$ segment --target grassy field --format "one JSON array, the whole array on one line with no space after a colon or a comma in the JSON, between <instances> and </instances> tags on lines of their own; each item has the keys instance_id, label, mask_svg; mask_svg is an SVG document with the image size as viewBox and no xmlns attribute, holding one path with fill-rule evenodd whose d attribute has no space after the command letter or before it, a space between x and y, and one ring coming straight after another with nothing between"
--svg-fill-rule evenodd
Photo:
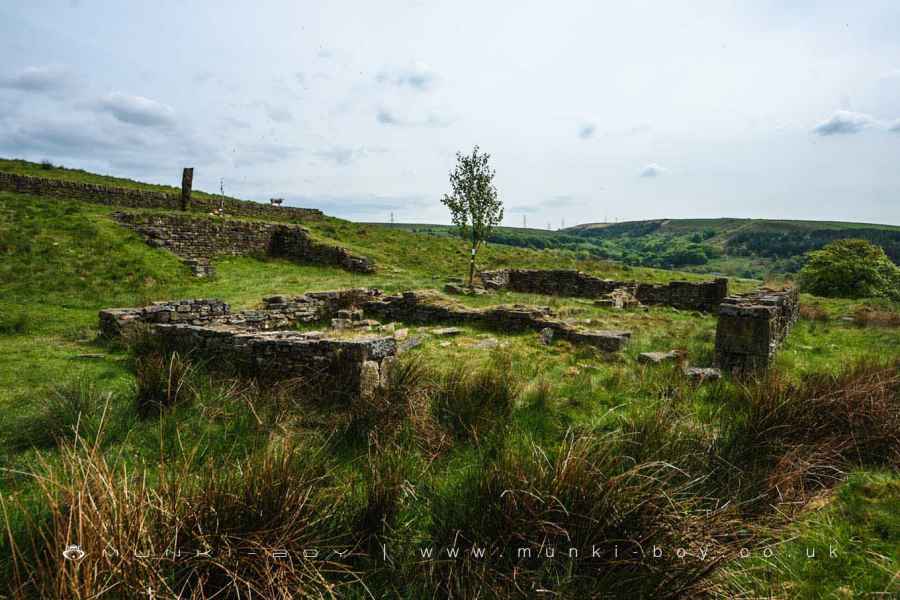
<instances>
[{"instance_id":1,"label":"grassy field","mask_svg":"<svg viewBox=\"0 0 900 600\"><path fill-rule=\"evenodd\" d=\"M506 293L460 300L477 306L513 302L549 305L567 319L590 327L631 330L634 339L621 354L608 355L562 342L543 346L535 333L506 334L469 327L452 339L433 335L429 326L408 327L426 341L404 357L384 395L358 406L329 406L285 386L235 380L191 356L166 356L161 375L184 384L170 407L147 414L138 410L138 398L161 392L148 368L155 350L97 341L97 310L173 298L218 297L238 308L253 307L265 295L368 285L391 291L439 286L466 271L465 247L453 239L331 219L309 225L315 235L376 259L378 274L362 275L262 258L221 259L214 280L195 280L174 256L151 248L108 218L108 207L0 193L0 495L4 533L0 538L0 597L91 598L133 598L151 584L158 597L311 597L363 598L482 597L586 597L849 597L899 593L898 521L900 445L900 330L896 303L803 297L804 313L767 376L758 380L687 381L675 366L643 366L635 360L640 351L684 349L692 365L711 365L715 317L662 307L631 311L599 308L584 300ZM658 282L700 276L577 258L577 251L527 249L491 244L483 251L482 266L572 267L607 277ZM149 560L102 554L108 544L124 550L230 548L236 552L216 561ZM274 548L352 549L345 559L282 565L269 556ZM640 558L590 558L592 544L633 549L638 541L647 554ZM76 569L59 559L66 543L80 543L90 554ZM447 556L446 548L464 548L463 558ZM523 546L544 559L514 555ZM488 548L486 560L470 552L479 545ZM423 559L428 548L437 549L439 561ZM750 289L759 282L745 280L736 289Z\"/></svg>"}]
</instances>

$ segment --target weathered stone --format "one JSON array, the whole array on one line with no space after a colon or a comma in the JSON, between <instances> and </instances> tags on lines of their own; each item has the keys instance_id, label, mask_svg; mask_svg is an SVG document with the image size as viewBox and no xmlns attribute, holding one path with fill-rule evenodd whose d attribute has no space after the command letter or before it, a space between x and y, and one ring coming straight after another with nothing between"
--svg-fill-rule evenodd
<instances>
[{"instance_id":1,"label":"weathered stone","mask_svg":"<svg viewBox=\"0 0 900 600\"><path fill-rule=\"evenodd\" d=\"M396 363L396 356L388 356L383 358L380 365L380 387L387 388L390 384L390 379L392 370Z\"/></svg>"},{"instance_id":2,"label":"weathered stone","mask_svg":"<svg viewBox=\"0 0 900 600\"><path fill-rule=\"evenodd\" d=\"M638 362L645 364L659 364L667 362L676 362L680 360L684 357L684 353L677 350L672 350L665 352L646 352L638 354Z\"/></svg>"},{"instance_id":3,"label":"weathered stone","mask_svg":"<svg viewBox=\"0 0 900 600\"><path fill-rule=\"evenodd\" d=\"M721 370L714 368L686 367L684 370L684 375L690 379L699 381L716 380L720 379L722 375Z\"/></svg>"},{"instance_id":4,"label":"weathered stone","mask_svg":"<svg viewBox=\"0 0 900 600\"><path fill-rule=\"evenodd\" d=\"M422 344L424 340L424 336L413 336L400 341L398 348L398 353L402 353L417 347Z\"/></svg>"},{"instance_id":5,"label":"weathered stone","mask_svg":"<svg viewBox=\"0 0 900 600\"><path fill-rule=\"evenodd\" d=\"M500 344L498 339L491 337L485 339L477 341L472 347L475 349L492 349L498 347Z\"/></svg>"},{"instance_id":6,"label":"weathered stone","mask_svg":"<svg viewBox=\"0 0 900 600\"><path fill-rule=\"evenodd\" d=\"M674 281L667 284L651 284L600 279L574 270L547 270L505 269L503 270L481 272L480 277L488 289L508 289L518 292L577 297L600 298L619 290L624 290L639 303L670 306L705 311L714 311L718 305L727 295L728 280L723 278L705 282ZM630 302L623 298L618 301L614 298L612 306L628 307Z\"/></svg>"},{"instance_id":7,"label":"weathered stone","mask_svg":"<svg viewBox=\"0 0 900 600\"><path fill-rule=\"evenodd\" d=\"M349 321L352 327L358 329L373 329L381 324L376 320L370 319L364 319L362 320L353 320Z\"/></svg>"},{"instance_id":8,"label":"weathered stone","mask_svg":"<svg viewBox=\"0 0 900 600\"><path fill-rule=\"evenodd\" d=\"M726 298L719 307L715 346L716 364L723 369L744 371L767 368L777 349L799 317L799 295L796 287L777 290L764 288L756 292Z\"/></svg>"},{"instance_id":9,"label":"weathered stone","mask_svg":"<svg viewBox=\"0 0 900 600\"><path fill-rule=\"evenodd\" d=\"M402 329L398 329L393 331L393 335L394 339L399 340L403 340L407 339L408 335L408 329L404 328Z\"/></svg>"},{"instance_id":10,"label":"weathered stone","mask_svg":"<svg viewBox=\"0 0 900 600\"><path fill-rule=\"evenodd\" d=\"M484 295L489 293L485 288L476 286L468 287L451 283L447 283L444 287L444 292L449 294L458 295Z\"/></svg>"},{"instance_id":11,"label":"weathered stone","mask_svg":"<svg viewBox=\"0 0 900 600\"><path fill-rule=\"evenodd\" d=\"M200 217L187 214L129 213L116 212L111 216L122 225L139 233L152 245L162 247L187 260L206 277L212 273L207 270L210 258L222 255L242 256L255 254L282 257L302 263L333 265L355 272L371 273L375 271L375 265L367 258L355 255L344 248L319 242L311 237L308 230L301 226L262 222Z\"/></svg>"},{"instance_id":12,"label":"weathered stone","mask_svg":"<svg viewBox=\"0 0 900 600\"><path fill-rule=\"evenodd\" d=\"M541 344L548 345L552 343L554 335L554 331L552 328L546 327L539 332Z\"/></svg>"},{"instance_id":13,"label":"weathered stone","mask_svg":"<svg viewBox=\"0 0 900 600\"><path fill-rule=\"evenodd\" d=\"M365 361L360 364L359 387L359 396L363 398L368 398L372 397L382 382L379 363L372 361Z\"/></svg>"},{"instance_id":14,"label":"weathered stone","mask_svg":"<svg viewBox=\"0 0 900 600\"><path fill-rule=\"evenodd\" d=\"M154 208L177 210L181 208L181 191L166 192L100 185L75 181L29 176L0 171L0 191L23 193L48 198L74 199L95 204L143 209ZM194 194L187 208L195 213L212 213L222 207L225 213L236 216L260 218L271 221L318 221L324 216L320 210L307 208L275 206L223 196L214 196L201 197Z\"/></svg>"},{"instance_id":15,"label":"weathered stone","mask_svg":"<svg viewBox=\"0 0 900 600\"><path fill-rule=\"evenodd\" d=\"M640 303L636 297L635 297L629 289L623 288L618 288L608 294L608 298L612 301L612 305L614 308L623 309L638 307ZM631 287L633 291L635 288Z\"/></svg>"},{"instance_id":16,"label":"weathered stone","mask_svg":"<svg viewBox=\"0 0 900 600\"><path fill-rule=\"evenodd\" d=\"M516 305L501 305L483 309L470 308L450 303L433 290L406 291L397 296L380 297L364 304L363 309L368 313L376 314L385 319L422 323L473 323L503 332L532 330L539 331L548 327L554 330L556 337L578 343L590 344L608 351L617 351L628 339L628 332L596 332L586 331L554 318L554 313L549 307Z\"/></svg>"},{"instance_id":17,"label":"weathered stone","mask_svg":"<svg viewBox=\"0 0 900 600\"><path fill-rule=\"evenodd\" d=\"M565 331L565 339L575 343L589 345L606 352L617 352L623 348L630 338L631 333L626 331L576 330Z\"/></svg>"},{"instance_id":18,"label":"weathered stone","mask_svg":"<svg viewBox=\"0 0 900 600\"><path fill-rule=\"evenodd\" d=\"M448 327L444 328L439 328L432 330L432 333L437 336L454 336L458 335L462 333L462 329L455 327Z\"/></svg>"}]
</instances>

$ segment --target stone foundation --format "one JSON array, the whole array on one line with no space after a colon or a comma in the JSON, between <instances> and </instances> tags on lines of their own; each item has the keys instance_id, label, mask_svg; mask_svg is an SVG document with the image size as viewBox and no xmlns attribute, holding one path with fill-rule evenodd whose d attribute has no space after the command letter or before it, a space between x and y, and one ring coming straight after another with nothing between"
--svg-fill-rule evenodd
<instances>
[{"instance_id":1,"label":"stone foundation","mask_svg":"<svg viewBox=\"0 0 900 600\"><path fill-rule=\"evenodd\" d=\"M515 305L506 305L480 309L469 308L448 302L433 291L409 291L399 295L372 299L363 306L365 312L385 319L414 323L470 323L505 332L529 330L540 331L548 328L554 331L554 336L574 343L591 345L607 352L616 352L626 344L631 334L625 331L595 331L579 329L555 318L553 312L547 307Z\"/></svg>"},{"instance_id":2,"label":"stone foundation","mask_svg":"<svg viewBox=\"0 0 900 600\"><path fill-rule=\"evenodd\" d=\"M181 209L181 190L175 190L171 192L145 190L101 185L0 172L0 191L24 193L49 198L70 199L111 206L138 208L155 208L177 210ZM195 193L191 195L190 211L208 213L222 209L224 213L230 215L280 221L305 221L322 219L323 213L316 209L277 206L221 196L201 196Z\"/></svg>"},{"instance_id":3,"label":"stone foundation","mask_svg":"<svg viewBox=\"0 0 900 600\"><path fill-rule=\"evenodd\" d=\"M375 263L364 257L355 255L344 248L326 244L313 240L307 229L300 226L260 222L242 221L177 213L164 214L116 212L112 216L120 224L141 234L150 246L164 248L187 260L207 260L212 257L223 255L268 255L286 258L297 262L337 266L353 272L370 273L375 271ZM207 272L194 272L200 276Z\"/></svg>"},{"instance_id":4,"label":"stone foundation","mask_svg":"<svg viewBox=\"0 0 900 600\"><path fill-rule=\"evenodd\" d=\"M217 361L220 367L224 364L235 372L267 380L297 379L309 393L325 398L349 400L369 397L388 382L388 372L397 352L397 343L393 336L364 335L346 339L328 337L319 332L263 331L249 331L226 325L198 326L183 324L161 324L151 327L152 335L160 336L168 348L189 351L194 355Z\"/></svg>"},{"instance_id":5,"label":"stone foundation","mask_svg":"<svg viewBox=\"0 0 900 600\"><path fill-rule=\"evenodd\" d=\"M719 307L715 346L716 363L721 368L736 371L750 371L767 368L775 353L799 317L799 293L797 287L778 290L764 288L752 293L727 297Z\"/></svg>"},{"instance_id":6,"label":"stone foundation","mask_svg":"<svg viewBox=\"0 0 900 600\"><path fill-rule=\"evenodd\" d=\"M516 292L600 299L620 290L629 293L641 303L651 305L664 305L682 309L706 311L714 311L727 295L728 279L722 278L707 282L674 281L667 284L651 284L603 279L573 270L541 270L508 269L480 273L484 287L491 289L508 289Z\"/></svg>"},{"instance_id":7,"label":"stone foundation","mask_svg":"<svg viewBox=\"0 0 900 600\"><path fill-rule=\"evenodd\" d=\"M158 302L140 308L113 308L102 310L99 314L100 332L103 337L112 338L120 336L131 325L143 323L154 325L178 323L199 326L218 324L230 326L250 331L269 331L289 328L296 325L326 321L337 316L340 310L362 305L381 294L380 290L372 288L352 288L338 291L315 292L294 296L280 295L263 298L263 308L232 313L228 304L216 299L200 299Z\"/></svg>"},{"instance_id":8,"label":"stone foundation","mask_svg":"<svg viewBox=\"0 0 900 600\"><path fill-rule=\"evenodd\" d=\"M166 348L187 352L215 361L216 365L250 376L271 379L299 378L312 393L349 399L370 395L387 382L388 369L397 351L397 343L393 336L365 335L332 337L322 332L302 332L285 330L297 324L324 321L379 295L380 291L372 289L349 289L340 291L311 293L295 297L273 296L265 299L263 308L232 313L228 304L214 298L155 303L147 307L107 309L99 313L101 334L108 338L118 337L137 324L145 324Z\"/></svg>"}]
</instances>

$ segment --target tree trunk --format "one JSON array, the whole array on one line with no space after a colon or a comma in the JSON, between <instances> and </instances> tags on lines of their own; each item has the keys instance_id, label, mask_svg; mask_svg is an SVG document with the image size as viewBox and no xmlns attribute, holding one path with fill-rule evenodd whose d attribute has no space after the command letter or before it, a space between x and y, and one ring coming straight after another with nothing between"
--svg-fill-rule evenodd
<instances>
[{"instance_id":1,"label":"tree trunk","mask_svg":"<svg viewBox=\"0 0 900 600\"><path fill-rule=\"evenodd\" d=\"M470 261L468 283L469 288L472 288L474 285L475 261L476 254L477 250L477 244L473 238L473 243L472 247L470 251Z\"/></svg>"}]
</instances>

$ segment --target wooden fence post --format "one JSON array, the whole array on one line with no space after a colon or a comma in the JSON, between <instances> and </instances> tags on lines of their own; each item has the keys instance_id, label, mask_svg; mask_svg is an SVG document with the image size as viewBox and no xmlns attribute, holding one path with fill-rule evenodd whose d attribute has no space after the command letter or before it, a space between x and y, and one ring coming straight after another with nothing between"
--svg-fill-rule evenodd
<instances>
[{"instance_id":1,"label":"wooden fence post","mask_svg":"<svg viewBox=\"0 0 900 600\"><path fill-rule=\"evenodd\" d=\"M181 200L181 210L185 211L189 210L191 197L193 174L193 168L184 168L183 171Z\"/></svg>"}]
</instances>

